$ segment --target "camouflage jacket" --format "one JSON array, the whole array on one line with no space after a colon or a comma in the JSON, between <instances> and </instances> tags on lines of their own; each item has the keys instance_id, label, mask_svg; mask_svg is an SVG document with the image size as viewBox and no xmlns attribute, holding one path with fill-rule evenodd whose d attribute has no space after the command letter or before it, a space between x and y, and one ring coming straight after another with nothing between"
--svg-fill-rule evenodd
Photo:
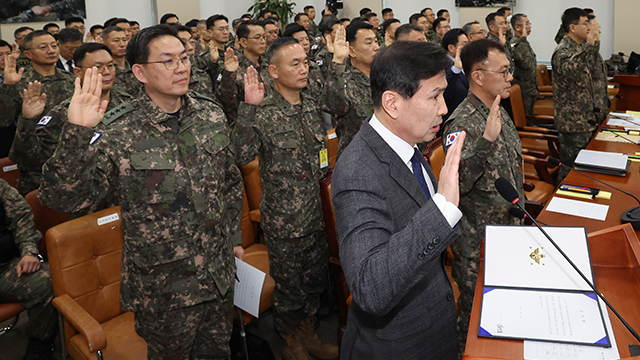
<instances>
[{"instance_id":1,"label":"camouflage jacket","mask_svg":"<svg viewBox=\"0 0 640 360\"><path fill-rule=\"evenodd\" d=\"M370 79L366 75L355 68L351 67L351 70L346 70L346 64L337 64L332 61L330 64L324 64L330 66L326 79L321 102L323 110L333 115L335 123L336 133L339 139L338 148L338 157L360 129L366 118L373 114L373 103L371 98Z\"/></svg>"},{"instance_id":2,"label":"camouflage jacket","mask_svg":"<svg viewBox=\"0 0 640 360\"><path fill-rule=\"evenodd\" d=\"M435 44L436 44L441 47L442 45L442 39L438 36L437 35L430 41L434 43Z\"/></svg>"},{"instance_id":3,"label":"camouflage jacket","mask_svg":"<svg viewBox=\"0 0 640 360\"><path fill-rule=\"evenodd\" d=\"M247 164L259 155L260 173L263 189L260 207L261 217L261 226L265 233L278 238L293 238L305 236L315 231L325 230L320 195L319 181L329 169L328 160L322 167L320 162L321 152L326 153L325 130L321 111L315 100L301 92L302 103L297 105L292 105L274 90L258 107L242 102L238 115L237 134L235 141L239 164Z\"/></svg>"},{"instance_id":4,"label":"camouflage jacket","mask_svg":"<svg viewBox=\"0 0 640 360\"><path fill-rule=\"evenodd\" d=\"M21 257L33 252L38 252L38 245L41 240L41 233L35 227L34 216L31 208L24 198L19 194L17 190L7 183L4 179L0 179L0 199L4 208L7 227L13 236L13 239L20 252Z\"/></svg>"},{"instance_id":5,"label":"camouflage jacket","mask_svg":"<svg viewBox=\"0 0 640 360\"><path fill-rule=\"evenodd\" d=\"M594 102L595 108L602 110L604 113L597 113L598 122L600 122L606 118L606 112L610 105L610 102L608 90L607 69L603 59L598 50L591 60L590 66L592 70L592 78L594 89ZM600 41L596 41L595 45L596 49L599 49Z\"/></svg>"},{"instance_id":6,"label":"camouflage jacket","mask_svg":"<svg viewBox=\"0 0 640 360\"><path fill-rule=\"evenodd\" d=\"M25 68L25 71L29 69L31 66L31 60L24 55L24 52L21 51L20 55L16 62L16 66L18 70L21 68Z\"/></svg>"},{"instance_id":7,"label":"camouflage jacket","mask_svg":"<svg viewBox=\"0 0 640 360\"><path fill-rule=\"evenodd\" d=\"M189 90L212 99L215 97L213 90L213 84L210 77L204 71L197 68L192 67L190 77Z\"/></svg>"},{"instance_id":8,"label":"camouflage jacket","mask_svg":"<svg viewBox=\"0 0 640 360\"><path fill-rule=\"evenodd\" d=\"M505 54L510 63L511 66L514 67L514 63L511 52L511 47L509 42L507 41L503 47L505 52ZM500 39L491 33L488 33L488 34L487 38L496 42L500 43Z\"/></svg>"},{"instance_id":9,"label":"camouflage jacket","mask_svg":"<svg viewBox=\"0 0 640 360\"><path fill-rule=\"evenodd\" d=\"M523 95L527 95L531 96L539 93L537 85L537 72L536 68L537 64L536 55L526 37L514 36L510 43L511 53L514 66L513 83L520 85Z\"/></svg>"},{"instance_id":10,"label":"camouflage jacket","mask_svg":"<svg viewBox=\"0 0 640 360\"><path fill-rule=\"evenodd\" d=\"M552 78L554 113L554 122L557 130L564 133L587 132L592 131L596 128L589 124L589 120L597 120L596 114L594 110L597 106L594 92L595 84L593 78L594 74L592 67L599 55L595 47L587 44L579 44L566 35L556 48L552 56Z\"/></svg>"},{"instance_id":11,"label":"camouflage jacket","mask_svg":"<svg viewBox=\"0 0 640 360\"><path fill-rule=\"evenodd\" d=\"M138 312L168 311L215 299L233 290L235 269L233 246L241 244L240 220L243 197L241 175L235 163L235 156L222 110L211 101L192 92L182 97L183 105L177 116L166 113L156 106L144 92L138 100L115 107L111 124L101 131L71 124L65 126L54 155L45 163L39 197L42 204L57 210L76 211L93 206L111 185L115 188L121 208L124 239L120 288L121 305L124 310Z\"/></svg>"},{"instance_id":12,"label":"camouflage jacket","mask_svg":"<svg viewBox=\"0 0 640 360\"><path fill-rule=\"evenodd\" d=\"M225 51L218 49L218 55L219 57L217 62L213 63L210 58L210 48L206 46L206 49L193 57L192 64L192 69L197 68L204 71L210 77L213 86L212 90L215 94L215 89L218 83L221 79L221 73L224 69L224 59Z\"/></svg>"},{"instance_id":13,"label":"camouflage jacket","mask_svg":"<svg viewBox=\"0 0 640 360\"><path fill-rule=\"evenodd\" d=\"M462 151L459 170L459 181L460 197L459 208L464 215L460 222L462 234L453 244L454 252L468 258L480 257L481 242L484 237L484 226L488 224L520 225L524 223L509 214L508 209L513 205L504 199L497 191L494 184L499 177L505 177L524 200L522 165L522 149L520 140L513 122L505 110L501 107L501 133L494 143L487 141L483 136L490 109L470 91L468 96L458 107L444 125L443 142L445 153L448 151L451 138L458 132L463 131L467 132Z\"/></svg>"},{"instance_id":14,"label":"camouflage jacket","mask_svg":"<svg viewBox=\"0 0 640 360\"><path fill-rule=\"evenodd\" d=\"M432 25L429 25L429 29L428 30L425 34L426 38L428 42L433 42L435 38L436 36L437 38L437 34L435 30Z\"/></svg>"},{"instance_id":15,"label":"camouflage jacket","mask_svg":"<svg viewBox=\"0 0 640 360\"><path fill-rule=\"evenodd\" d=\"M56 68L54 75L43 76L30 67L18 83L13 85L8 85L4 83L0 85L0 98L4 100L0 106L0 117L2 125L8 125L17 120L17 126L14 140L9 155L10 159L18 164L21 175L16 184L19 191L23 194L38 188L42 165L37 154L37 141L35 135L36 124L41 120L40 116L30 119L22 118L22 100L23 90L27 88L30 82L38 81L42 83L42 93L47 95L45 107L42 114L47 114L56 105L71 97L73 93L75 77L67 72Z\"/></svg>"},{"instance_id":16,"label":"camouflage jacket","mask_svg":"<svg viewBox=\"0 0 640 360\"><path fill-rule=\"evenodd\" d=\"M114 88L126 93L133 97L137 97L138 94L143 91L144 85L140 82L138 80L133 73L130 65L126 62L126 68L127 69L123 70L116 66L116 71L115 75Z\"/></svg>"},{"instance_id":17,"label":"camouflage jacket","mask_svg":"<svg viewBox=\"0 0 640 360\"><path fill-rule=\"evenodd\" d=\"M265 88L265 98L274 91L273 79L268 71L268 62L261 56L259 59L259 65L254 64L243 54L238 55L239 66L238 70L234 72L222 71L222 76L220 82L217 86L215 94L217 99L220 103L227 117L230 128L234 128L238 113L238 109L241 101L244 101L244 76L249 66L253 66L258 71L259 81L263 83Z\"/></svg>"},{"instance_id":18,"label":"camouflage jacket","mask_svg":"<svg viewBox=\"0 0 640 360\"><path fill-rule=\"evenodd\" d=\"M71 99L68 99L63 102L51 110L49 114L42 118L35 130L38 143L38 152L41 158L42 163L46 162L53 154L58 144L60 135L64 130L62 128L68 125L67 111ZM127 102L131 102L134 98L127 94L116 89L111 91L111 97L104 118L95 128L98 131L102 131L108 127L117 118L113 109ZM92 205L91 207L69 213L72 219L77 218L98 211L119 205L117 197L113 186L110 186L105 195L100 197L101 201ZM74 141L82 141L75 138ZM64 206L64 203L58 206Z\"/></svg>"}]
</instances>

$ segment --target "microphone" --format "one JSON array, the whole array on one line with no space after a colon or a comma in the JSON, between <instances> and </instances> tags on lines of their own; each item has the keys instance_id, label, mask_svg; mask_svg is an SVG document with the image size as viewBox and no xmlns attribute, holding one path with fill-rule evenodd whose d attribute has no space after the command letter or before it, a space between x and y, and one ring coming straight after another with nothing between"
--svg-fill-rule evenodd
<instances>
[{"instance_id":1,"label":"microphone","mask_svg":"<svg viewBox=\"0 0 640 360\"><path fill-rule=\"evenodd\" d=\"M623 57L626 57L624 56L628 57L628 55L627 55L622 52L618 52L618 56L619 55Z\"/></svg>"},{"instance_id":2,"label":"microphone","mask_svg":"<svg viewBox=\"0 0 640 360\"><path fill-rule=\"evenodd\" d=\"M631 223L631 224L635 230L640 230L640 206L638 206L625 211L621 214L620 218L623 223ZM611 185L600 180L590 176L574 168L571 169L571 170L607 186L623 193L635 199L638 203L640 205L640 200L632 194L617 188ZM548 160L552 165L557 166L568 166L561 163L558 159L549 156Z\"/></svg>"},{"instance_id":3,"label":"microphone","mask_svg":"<svg viewBox=\"0 0 640 360\"><path fill-rule=\"evenodd\" d=\"M633 103L638 104L640 105L640 102L636 101L632 99L630 99L622 95L618 94L617 94L614 96L618 99L625 100Z\"/></svg>"},{"instance_id":4,"label":"microphone","mask_svg":"<svg viewBox=\"0 0 640 360\"><path fill-rule=\"evenodd\" d=\"M509 210L509 214L516 218L521 219L525 219L527 218L527 214L523 211L521 210L517 207L511 207ZM545 226L549 226L549 225L541 221L537 221L540 223L544 225Z\"/></svg>"},{"instance_id":5,"label":"microphone","mask_svg":"<svg viewBox=\"0 0 640 360\"><path fill-rule=\"evenodd\" d=\"M636 145L640 145L636 142L635 142L628 138L619 134L615 131L602 127L601 124L600 124L594 120L588 120L588 122L590 125L598 127L602 129L602 131L606 131L611 133L627 141L628 143Z\"/></svg>"},{"instance_id":6,"label":"microphone","mask_svg":"<svg viewBox=\"0 0 640 360\"><path fill-rule=\"evenodd\" d=\"M530 218L535 225L549 241L567 261L589 286L594 292L607 306L618 318L625 326L630 333L640 342L640 336L635 331L621 316L579 269L557 244L539 224L527 211L520 203L519 195L513 186L505 178L501 177L496 180L494 184L497 190L504 199L514 204Z\"/></svg>"}]
</instances>

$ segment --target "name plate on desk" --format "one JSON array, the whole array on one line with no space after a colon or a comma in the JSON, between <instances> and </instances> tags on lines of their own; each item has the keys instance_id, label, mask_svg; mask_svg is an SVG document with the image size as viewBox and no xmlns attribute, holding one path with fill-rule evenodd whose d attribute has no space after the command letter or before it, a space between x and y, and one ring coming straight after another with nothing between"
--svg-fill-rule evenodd
<instances>
[{"instance_id":1,"label":"name plate on desk","mask_svg":"<svg viewBox=\"0 0 640 360\"><path fill-rule=\"evenodd\" d=\"M590 287L557 250L536 227L524 226L485 226L485 259L483 291L478 336L485 337L550 341L575 344L610 347L611 343L598 300ZM549 234L589 280L593 283L593 275L589 250L585 229L581 227L545 227Z\"/></svg>"},{"instance_id":2,"label":"name plate on desk","mask_svg":"<svg viewBox=\"0 0 640 360\"><path fill-rule=\"evenodd\" d=\"M606 174L608 175L625 176L628 170L630 162L627 155L624 154L589 150L581 150L574 161L576 169L582 171L587 171Z\"/></svg>"}]
</instances>

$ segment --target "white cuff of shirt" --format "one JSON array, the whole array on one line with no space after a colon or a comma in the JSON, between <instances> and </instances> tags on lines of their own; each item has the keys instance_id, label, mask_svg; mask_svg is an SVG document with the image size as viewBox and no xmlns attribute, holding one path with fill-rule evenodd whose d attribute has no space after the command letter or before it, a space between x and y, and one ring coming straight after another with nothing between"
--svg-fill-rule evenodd
<instances>
[{"instance_id":1,"label":"white cuff of shirt","mask_svg":"<svg viewBox=\"0 0 640 360\"><path fill-rule=\"evenodd\" d=\"M451 70L454 74L458 74L462 73L462 69L457 68L455 65L453 66L451 66Z\"/></svg>"},{"instance_id":2,"label":"white cuff of shirt","mask_svg":"<svg viewBox=\"0 0 640 360\"><path fill-rule=\"evenodd\" d=\"M458 222L462 216L462 212L452 203L446 200L446 198L441 193L436 193L432 198L434 202L451 227L452 229Z\"/></svg>"}]
</instances>

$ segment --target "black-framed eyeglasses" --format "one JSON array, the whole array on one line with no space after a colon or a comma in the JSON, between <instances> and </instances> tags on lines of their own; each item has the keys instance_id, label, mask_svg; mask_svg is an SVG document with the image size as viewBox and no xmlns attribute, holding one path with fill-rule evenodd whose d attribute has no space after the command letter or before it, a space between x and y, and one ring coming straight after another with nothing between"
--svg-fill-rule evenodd
<instances>
[{"instance_id":1,"label":"black-framed eyeglasses","mask_svg":"<svg viewBox=\"0 0 640 360\"><path fill-rule=\"evenodd\" d=\"M168 70L174 70L178 68L180 63L181 63L186 67L190 67L191 65L190 60L188 55L184 55L186 56L179 58L175 58L158 61L148 62L142 62L139 64L151 64L160 63L164 64L165 68Z\"/></svg>"},{"instance_id":2,"label":"black-framed eyeglasses","mask_svg":"<svg viewBox=\"0 0 640 360\"><path fill-rule=\"evenodd\" d=\"M481 71L486 71L495 73L499 73L503 75L504 79L507 80L509 74L512 75L514 74L514 68L512 67L510 67L503 71L498 71L486 69L475 69Z\"/></svg>"}]
</instances>

